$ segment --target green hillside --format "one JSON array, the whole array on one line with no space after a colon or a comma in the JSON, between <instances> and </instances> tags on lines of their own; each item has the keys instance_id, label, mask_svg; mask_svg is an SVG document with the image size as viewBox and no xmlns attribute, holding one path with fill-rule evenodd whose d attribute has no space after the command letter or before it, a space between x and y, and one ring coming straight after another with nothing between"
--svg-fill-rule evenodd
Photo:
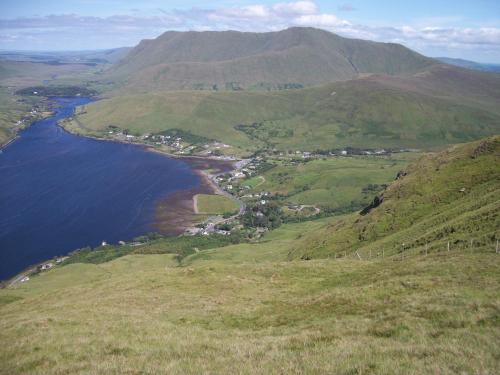
<instances>
[{"instance_id":1,"label":"green hillside","mask_svg":"<svg viewBox=\"0 0 500 375\"><path fill-rule=\"evenodd\" d=\"M35 97L21 98L13 94L12 90L0 85L0 146L5 144L15 137L17 131L28 125L33 121L45 115L40 111L44 108L43 99ZM34 108L37 112L35 113L31 112Z\"/></svg>"},{"instance_id":2,"label":"green hillside","mask_svg":"<svg viewBox=\"0 0 500 375\"><path fill-rule=\"evenodd\" d=\"M500 132L500 110L497 104L500 100L500 77L492 74L471 71L453 67L437 66L427 72L405 77L378 75L305 89L276 92L225 92L187 91L118 96L101 100L87 106L68 129L85 134L103 134L110 124L140 134L168 129L182 129L198 135L219 140L245 150L266 149L272 148L310 150L352 146L357 147L401 147L424 148L474 140Z\"/></svg>"},{"instance_id":3,"label":"green hillside","mask_svg":"<svg viewBox=\"0 0 500 375\"><path fill-rule=\"evenodd\" d=\"M213 32L167 32L153 40L144 40L129 53L109 71L110 77L120 80L124 79L128 83L126 91L145 92L153 90L205 89L212 90L259 89L263 90L316 85L328 82L351 79L362 73L408 74L421 71L437 62L416 53L400 45L344 38L326 31L317 29L296 27L277 32L261 33L245 33L233 31Z\"/></svg>"},{"instance_id":4,"label":"green hillside","mask_svg":"<svg viewBox=\"0 0 500 375\"><path fill-rule=\"evenodd\" d=\"M499 162L500 140L498 136L483 141L457 146L438 154L424 156L406 169L407 174L390 185L383 195L383 203L363 217L358 214L283 226L267 234L259 243L232 245L222 236L202 246L193 240L160 240L134 248L124 247L129 255L106 262L106 254L114 251L109 246L77 255L54 269L31 277L29 281L0 291L0 340L5 344L0 351L0 374L89 373L167 373L178 374L223 373L252 374L312 373L357 374L496 373L499 365L496 343L500 338L498 292L500 254L495 253L495 241L499 236ZM412 239L402 257L392 248L404 240ZM428 254L411 250L429 242ZM384 258L375 252L383 244L386 250ZM473 248L461 245L470 238L474 239ZM342 249L360 251L340 257ZM452 244L449 252L444 245L449 239ZM367 250L372 244L374 252L371 258ZM175 255L176 246L184 258Z\"/></svg>"},{"instance_id":5,"label":"green hillside","mask_svg":"<svg viewBox=\"0 0 500 375\"><path fill-rule=\"evenodd\" d=\"M16 124L29 109L28 105L23 105L15 100L15 98L8 92L6 88L0 87L0 145L2 145L10 139L14 137L17 125Z\"/></svg>"},{"instance_id":6,"label":"green hillside","mask_svg":"<svg viewBox=\"0 0 500 375\"><path fill-rule=\"evenodd\" d=\"M290 257L330 257L358 251L366 256L367 252L391 254L403 251L424 252L426 247L431 251L447 249L449 243L452 248L471 251L475 248L488 245L493 248L500 235L500 141L500 137L496 136L485 140L463 145L459 145L440 153L425 156L409 166L401 177L387 188L379 197L380 205L371 209L366 215L354 215L342 220L335 220L320 233L314 233L304 238L290 253Z\"/></svg>"}]
</instances>

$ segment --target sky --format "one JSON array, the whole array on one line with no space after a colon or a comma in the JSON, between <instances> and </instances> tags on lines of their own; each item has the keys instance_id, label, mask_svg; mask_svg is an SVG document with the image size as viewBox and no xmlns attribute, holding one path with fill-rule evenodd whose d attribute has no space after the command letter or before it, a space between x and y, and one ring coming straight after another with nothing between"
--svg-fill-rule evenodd
<instances>
[{"instance_id":1,"label":"sky","mask_svg":"<svg viewBox=\"0 0 500 375\"><path fill-rule=\"evenodd\" d=\"M214 1L170 0L0 0L0 50L35 50L39 51L103 49L136 45L140 40L154 38L168 30L232 30L260 32L281 30L293 26L308 26L321 28L348 37L399 43L429 56L443 56L467 59L482 62L500 63L500 0L350 0L345 1L323 0L224 0Z\"/></svg>"}]
</instances>

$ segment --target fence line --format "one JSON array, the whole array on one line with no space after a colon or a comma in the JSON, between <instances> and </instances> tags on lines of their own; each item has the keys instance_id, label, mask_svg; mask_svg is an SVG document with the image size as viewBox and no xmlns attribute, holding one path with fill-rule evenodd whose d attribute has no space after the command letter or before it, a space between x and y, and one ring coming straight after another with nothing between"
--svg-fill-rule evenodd
<instances>
[{"instance_id":1,"label":"fence line","mask_svg":"<svg viewBox=\"0 0 500 375\"><path fill-rule=\"evenodd\" d=\"M411 257L420 256L427 256L430 254L443 254L445 255L462 251L464 252L468 251L472 253L475 251L480 251L483 253L493 253L500 254L500 239L492 239L484 238L478 238L447 240L435 241L431 243L427 242L424 244L417 244L411 245L411 242L402 242L401 245L395 247L393 252L386 253L387 248L385 246L378 249L371 247L362 251L360 248L351 252L344 251L338 254L333 254L333 258L339 260L345 259L366 260L392 259L394 261L403 261Z\"/></svg>"}]
</instances>

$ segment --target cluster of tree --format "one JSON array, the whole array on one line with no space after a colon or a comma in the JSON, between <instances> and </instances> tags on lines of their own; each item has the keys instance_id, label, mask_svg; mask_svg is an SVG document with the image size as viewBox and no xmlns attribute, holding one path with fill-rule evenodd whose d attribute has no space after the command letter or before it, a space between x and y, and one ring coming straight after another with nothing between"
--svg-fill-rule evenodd
<instances>
[{"instance_id":1,"label":"cluster of tree","mask_svg":"<svg viewBox=\"0 0 500 375\"><path fill-rule=\"evenodd\" d=\"M126 135L130 134L130 130L127 128L122 130L119 126L113 125L108 125L108 131L119 132L124 133L122 134ZM139 133L134 134L137 136L139 136Z\"/></svg>"},{"instance_id":2,"label":"cluster of tree","mask_svg":"<svg viewBox=\"0 0 500 375\"><path fill-rule=\"evenodd\" d=\"M76 250L70 253L68 258L64 262L63 264L80 263L89 263L98 264L110 261L115 259L129 254L133 251L134 247L128 246L109 245L107 246L100 246L96 248L87 247Z\"/></svg>"},{"instance_id":3,"label":"cluster of tree","mask_svg":"<svg viewBox=\"0 0 500 375\"><path fill-rule=\"evenodd\" d=\"M90 263L97 264L107 262L112 260L133 253L146 254L176 254L179 261L183 258L196 252L196 250L202 250L221 247L241 242L246 238L237 231L233 231L230 236L226 236L218 234L212 234L208 236L196 235L198 236L191 236L165 237L156 233L150 233L146 235L137 237L133 240L136 242L141 242L144 246L116 245L112 245L100 246L95 248L87 247L76 250L70 253L64 264L79 263Z\"/></svg>"},{"instance_id":4,"label":"cluster of tree","mask_svg":"<svg viewBox=\"0 0 500 375\"><path fill-rule=\"evenodd\" d=\"M50 97L70 97L79 95L88 97L97 95L96 91L85 87L75 86L34 86L21 89L16 91L16 95L25 95L30 96L34 95Z\"/></svg>"},{"instance_id":5,"label":"cluster of tree","mask_svg":"<svg viewBox=\"0 0 500 375\"><path fill-rule=\"evenodd\" d=\"M136 242L144 243L154 241L165 237L160 234L155 232L149 232L148 234L140 236L134 238L133 241Z\"/></svg>"},{"instance_id":6,"label":"cluster of tree","mask_svg":"<svg viewBox=\"0 0 500 375\"><path fill-rule=\"evenodd\" d=\"M372 194L370 195L376 194L383 190L387 187L387 184L380 184L382 185L376 184L370 184L362 188L362 193L365 194Z\"/></svg>"},{"instance_id":7,"label":"cluster of tree","mask_svg":"<svg viewBox=\"0 0 500 375\"><path fill-rule=\"evenodd\" d=\"M175 129L169 129L159 132L153 135L158 135L169 136L173 138L182 138L182 140L188 143L195 144L202 144L214 141L209 138L191 133L192 132L181 129L173 128Z\"/></svg>"},{"instance_id":8,"label":"cluster of tree","mask_svg":"<svg viewBox=\"0 0 500 375\"><path fill-rule=\"evenodd\" d=\"M286 90L299 89L304 88L304 85L299 83L278 83L264 82L260 82L250 87L252 88L250 89L257 90L263 90L270 91L279 90L277 91Z\"/></svg>"},{"instance_id":9,"label":"cluster of tree","mask_svg":"<svg viewBox=\"0 0 500 375\"><path fill-rule=\"evenodd\" d=\"M374 149L366 148L361 148L351 147L349 146L341 149L337 148L327 149L318 149L313 151L313 154L321 155L325 155L326 156L331 154L340 155L344 150L347 155L363 155L367 152L375 153L378 150ZM390 153L396 151L393 149L385 149L385 153Z\"/></svg>"},{"instance_id":10,"label":"cluster of tree","mask_svg":"<svg viewBox=\"0 0 500 375\"><path fill-rule=\"evenodd\" d=\"M281 207L277 202L273 201L266 201L265 204L258 203L248 209L242 217L241 220L244 226L252 228L258 227L272 229L278 228L282 224L284 219L283 214Z\"/></svg>"},{"instance_id":11,"label":"cluster of tree","mask_svg":"<svg viewBox=\"0 0 500 375\"><path fill-rule=\"evenodd\" d=\"M226 82L225 85L225 89L231 91L242 91L243 89L240 84L239 82Z\"/></svg>"}]
</instances>

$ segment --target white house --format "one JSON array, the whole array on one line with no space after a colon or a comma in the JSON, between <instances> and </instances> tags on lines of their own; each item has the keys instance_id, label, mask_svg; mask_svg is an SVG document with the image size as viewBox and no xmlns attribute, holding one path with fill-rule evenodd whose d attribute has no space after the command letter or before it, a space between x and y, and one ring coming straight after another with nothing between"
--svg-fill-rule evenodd
<instances>
[{"instance_id":1,"label":"white house","mask_svg":"<svg viewBox=\"0 0 500 375\"><path fill-rule=\"evenodd\" d=\"M48 264L44 264L41 266L41 270L48 270L52 268L53 267L53 263L46 263Z\"/></svg>"}]
</instances>

